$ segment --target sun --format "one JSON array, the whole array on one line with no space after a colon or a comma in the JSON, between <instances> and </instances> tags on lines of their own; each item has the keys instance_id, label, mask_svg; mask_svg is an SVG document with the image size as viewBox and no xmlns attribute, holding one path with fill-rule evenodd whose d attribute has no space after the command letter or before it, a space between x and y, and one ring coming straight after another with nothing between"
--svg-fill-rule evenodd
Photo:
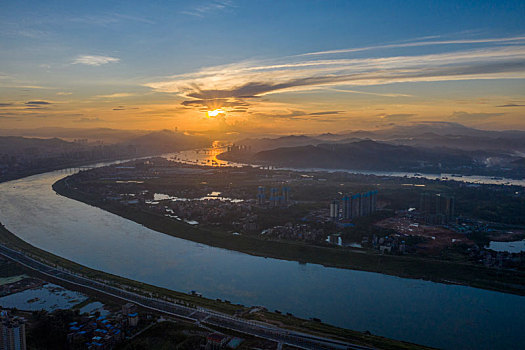
<instances>
[{"instance_id":1,"label":"sun","mask_svg":"<svg viewBox=\"0 0 525 350\"><path fill-rule=\"evenodd\" d=\"M217 116L221 114L225 114L225 111L222 109L214 109L216 110L207 111L207 114L209 118L217 117Z\"/></svg>"}]
</instances>

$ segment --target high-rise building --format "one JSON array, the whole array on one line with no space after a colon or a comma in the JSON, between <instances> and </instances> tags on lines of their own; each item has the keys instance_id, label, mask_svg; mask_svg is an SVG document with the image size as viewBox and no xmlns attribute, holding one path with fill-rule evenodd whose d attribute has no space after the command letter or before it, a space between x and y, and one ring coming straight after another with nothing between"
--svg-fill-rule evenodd
<instances>
[{"instance_id":1,"label":"high-rise building","mask_svg":"<svg viewBox=\"0 0 525 350\"><path fill-rule=\"evenodd\" d=\"M345 220L351 219L352 215L352 211L351 210L352 208L351 203L351 199L349 196L345 195L343 198L342 203L342 218Z\"/></svg>"},{"instance_id":2,"label":"high-rise building","mask_svg":"<svg viewBox=\"0 0 525 350\"><path fill-rule=\"evenodd\" d=\"M376 211L377 209L377 195L378 191L376 190L372 190L374 191L370 191L370 212L372 213Z\"/></svg>"},{"instance_id":3,"label":"high-rise building","mask_svg":"<svg viewBox=\"0 0 525 350\"><path fill-rule=\"evenodd\" d=\"M419 209L421 213L426 214L432 214L436 212L435 203L436 203L433 195L429 193L422 193L420 196L420 205Z\"/></svg>"},{"instance_id":4,"label":"high-rise building","mask_svg":"<svg viewBox=\"0 0 525 350\"><path fill-rule=\"evenodd\" d=\"M363 193L359 193L349 196L343 197L343 217L348 214L348 218L354 219L362 216L366 216L374 213L377 209L377 190L374 190ZM348 201L348 206L345 211L345 200Z\"/></svg>"},{"instance_id":5,"label":"high-rise building","mask_svg":"<svg viewBox=\"0 0 525 350\"><path fill-rule=\"evenodd\" d=\"M420 206L419 211L423 216L426 223L431 224L444 224L451 220L454 217L455 213L454 197L442 194L438 194L422 193L420 197Z\"/></svg>"},{"instance_id":6,"label":"high-rise building","mask_svg":"<svg viewBox=\"0 0 525 350\"><path fill-rule=\"evenodd\" d=\"M284 205L288 205L290 200L290 188L287 186L283 186L281 190L282 192L282 201Z\"/></svg>"},{"instance_id":7,"label":"high-rise building","mask_svg":"<svg viewBox=\"0 0 525 350\"><path fill-rule=\"evenodd\" d=\"M1 317L0 342L0 350L26 350L25 320L15 317L10 317L6 311L2 311Z\"/></svg>"},{"instance_id":8,"label":"high-rise building","mask_svg":"<svg viewBox=\"0 0 525 350\"><path fill-rule=\"evenodd\" d=\"M339 203L337 200L333 200L330 205L330 218L335 221L339 218Z\"/></svg>"},{"instance_id":9,"label":"high-rise building","mask_svg":"<svg viewBox=\"0 0 525 350\"><path fill-rule=\"evenodd\" d=\"M361 216L361 195L359 194L355 194L351 196L351 215L352 219L357 218Z\"/></svg>"},{"instance_id":10,"label":"high-rise building","mask_svg":"<svg viewBox=\"0 0 525 350\"><path fill-rule=\"evenodd\" d=\"M360 216L366 216L370 214L370 192L366 192L366 193L361 194L361 198L360 205L361 205L360 212Z\"/></svg>"},{"instance_id":11,"label":"high-rise building","mask_svg":"<svg viewBox=\"0 0 525 350\"><path fill-rule=\"evenodd\" d=\"M279 190L278 188L273 188L273 186L270 190L270 197L269 199L271 208L272 207L276 207L280 205L280 201Z\"/></svg>"},{"instance_id":12,"label":"high-rise building","mask_svg":"<svg viewBox=\"0 0 525 350\"><path fill-rule=\"evenodd\" d=\"M265 190L264 186L260 186L258 187L257 198L257 204L260 205L264 205L265 203Z\"/></svg>"},{"instance_id":13,"label":"high-rise building","mask_svg":"<svg viewBox=\"0 0 525 350\"><path fill-rule=\"evenodd\" d=\"M454 197L449 196L441 194L437 194L437 201L436 205L437 209L437 213L443 215L447 223L453 216L454 218L455 212Z\"/></svg>"}]
</instances>

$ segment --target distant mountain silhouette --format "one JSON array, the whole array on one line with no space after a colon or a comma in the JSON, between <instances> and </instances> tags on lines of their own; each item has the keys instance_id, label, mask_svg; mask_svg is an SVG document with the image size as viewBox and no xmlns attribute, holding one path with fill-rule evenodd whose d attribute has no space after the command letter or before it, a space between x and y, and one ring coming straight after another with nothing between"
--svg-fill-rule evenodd
<instances>
[{"instance_id":1,"label":"distant mountain silhouette","mask_svg":"<svg viewBox=\"0 0 525 350\"><path fill-rule=\"evenodd\" d=\"M322 143L315 145L285 147L257 152L232 151L220 155L219 159L249 162L254 164L279 166L284 167L371 170L429 172L440 172L483 174L494 174L504 167L508 167L514 176L514 171L518 171L522 163L519 157L496 151L469 151L444 147L426 148L392 144L369 140L363 140L349 143Z\"/></svg>"},{"instance_id":2,"label":"distant mountain silhouette","mask_svg":"<svg viewBox=\"0 0 525 350\"><path fill-rule=\"evenodd\" d=\"M85 148L84 146L57 138L44 139L38 138L30 138L14 136L6 136L4 137L0 136L0 154L19 155L25 154L28 155L38 155L55 154L67 152L71 152L77 150L81 150Z\"/></svg>"},{"instance_id":3,"label":"distant mountain silhouette","mask_svg":"<svg viewBox=\"0 0 525 350\"><path fill-rule=\"evenodd\" d=\"M387 142L394 145L403 145L428 148L442 147L453 148L471 151L476 150L499 151L511 153L518 152L525 152L525 131L489 131L470 128L457 123L443 122L426 122L403 126L396 126L389 128L371 131L348 131L337 134L329 133L317 135L295 135L272 138L258 138L244 139L236 142L241 145L249 145L254 152L285 147L316 145L323 143L348 143L363 140L370 140Z\"/></svg>"}]
</instances>

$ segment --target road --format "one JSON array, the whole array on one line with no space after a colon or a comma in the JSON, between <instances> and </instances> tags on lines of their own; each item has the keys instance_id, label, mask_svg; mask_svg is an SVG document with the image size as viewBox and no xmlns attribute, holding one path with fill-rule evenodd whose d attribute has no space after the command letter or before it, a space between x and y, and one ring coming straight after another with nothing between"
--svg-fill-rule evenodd
<instances>
[{"instance_id":1,"label":"road","mask_svg":"<svg viewBox=\"0 0 525 350\"><path fill-rule=\"evenodd\" d=\"M304 349L349 349L368 350L372 348L295 331L288 330L266 323L243 319L203 308L192 308L163 300L138 294L78 275L72 272L51 266L28 256L23 252L12 249L0 244L0 254L27 267L54 278L124 300L152 310L200 324L207 324L255 336Z\"/></svg>"}]
</instances>

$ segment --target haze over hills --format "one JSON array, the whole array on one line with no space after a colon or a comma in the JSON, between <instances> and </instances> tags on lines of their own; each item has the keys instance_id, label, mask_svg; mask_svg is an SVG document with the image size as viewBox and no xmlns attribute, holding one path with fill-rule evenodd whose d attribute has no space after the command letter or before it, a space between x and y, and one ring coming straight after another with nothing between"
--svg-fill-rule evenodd
<instances>
[{"instance_id":1,"label":"haze over hills","mask_svg":"<svg viewBox=\"0 0 525 350\"><path fill-rule=\"evenodd\" d=\"M269 150L284 147L315 145L326 142L335 143L347 143L362 140L384 141L392 144L413 146L429 148L440 147L455 148L465 150L496 150L511 154L515 152L525 153L525 131L489 131L470 128L457 123L441 122L427 122L403 126L401 125L383 129L370 131L361 130L357 131L345 131L337 134L331 133L316 135L295 135L272 138L253 138L240 140L236 144L248 146L255 152L265 150Z\"/></svg>"},{"instance_id":2,"label":"haze over hills","mask_svg":"<svg viewBox=\"0 0 525 350\"><path fill-rule=\"evenodd\" d=\"M251 163L304 168L320 168L386 171L410 171L419 172L472 174L523 178L525 174L523 163L525 148L525 132L511 131L486 131L469 128L456 123L424 123L408 126L398 126L382 130L346 132L339 134L323 134L315 136L288 136L275 138L245 139L238 142L242 147L232 147L231 151L220 155L220 159L242 161Z\"/></svg>"},{"instance_id":3,"label":"haze over hills","mask_svg":"<svg viewBox=\"0 0 525 350\"><path fill-rule=\"evenodd\" d=\"M154 153L175 151L185 149L205 147L210 144L210 140L204 137L188 135L184 133L167 130L163 130L144 133L143 135L132 132L128 133L113 129L92 129L85 134L91 136L98 141L94 141L89 138L80 138L75 141L70 141L56 137L48 138L13 136L0 136L0 149L2 153L13 155L26 155L80 151L92 148L104 146L104 143L98 140L106 136L117 137L105 147L115 146L124 147L132 146L138 148L138 153L150 154ZM119 142L114 142L119 138L123 139ZM102 134L97 132L102 130Z\"/></svg>"},{"instance_id":4,"label":"haze over hills","mask_svg":"<svg viewBox=\"0 0 525 350\"><path fill-rule=\"evenodd\" d=\"M41 127L43 128L23 129L0 129L0 136L16 136L27 137L50 138L60 138L65 140L84 139L91 141L100 141L106 143L115 143L122 142L141 136L148 134L151 131L145 130L125 130L106 128L73 128L51 127Z\"/></svg>"},{"instance_id":5,"label":"haze over hills","mask_svg":"<svg viewBox=\"0 0 525 350\"><path fill-rule=\"evenodd\" d=\"M211 144L210 140L203 137L188 135L183 133L166 130L162 130L127 139L121 142L105 144L99 141L92 142L84 138L72 142L56 138L30 138L18 136L0 136L0 181L56 169L88 164L94 162L104 160L123 159L140 156L154 155L164 153L174 152L182 150L206 147ZM112 130L111 133L117 134L118 130Z\"/></svg>"}]
</instances>

